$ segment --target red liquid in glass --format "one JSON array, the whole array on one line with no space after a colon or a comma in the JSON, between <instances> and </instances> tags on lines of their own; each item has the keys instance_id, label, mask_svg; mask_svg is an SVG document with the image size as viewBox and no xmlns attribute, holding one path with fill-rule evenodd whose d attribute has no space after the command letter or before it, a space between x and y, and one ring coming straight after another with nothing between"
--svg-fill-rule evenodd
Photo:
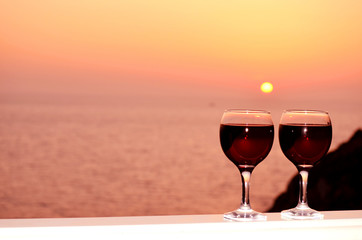
<instances>
[{"instance_id":1,"label":"red liquid in glass","mask_svg":"<svg viewBox=\"0 0 362 240\"><path fill-rule=\"evenodd\" d=\"M331 125L287 125L281 124L279 127L279 135L280 145L282 150L285 155L294 165L302 167L310 167L314 165L326 154L329 149L331 141L332 135L332 129Z\"/></svg>"},{"instance_id":2,"label":"red liquid in glass","mask_svg":"<svg viewBox=\"0 0 362 240\"><path fill-rule=\"evenodd\" d=\"M234 164L238 166L247 165L251 167L255 167L259 163L268 155L272 146L274 138L274 129L273 125L227 125L221 124L220 129L220 140L222 148L225 154Z\"/></svg>"}]
</instances>

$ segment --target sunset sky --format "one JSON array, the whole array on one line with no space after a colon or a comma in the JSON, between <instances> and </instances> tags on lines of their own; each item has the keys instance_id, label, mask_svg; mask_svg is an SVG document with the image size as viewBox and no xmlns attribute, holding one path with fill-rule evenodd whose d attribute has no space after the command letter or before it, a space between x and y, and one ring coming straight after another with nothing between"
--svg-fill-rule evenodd
<instances>
[{"instance_id":1,"label":"sunset sky","mask_svg":"<svg viewBox=\"0 0 362 240\"><path fill-rule=\"evenodd\" d=\"M92 86L113 88L115 86L125 87L136 83L143 86L151 86L155 84L162 86L195 85L200 88L207 87L229 87L233 89L247 89L253 92L260 92L260 84L265 81L273 82L275 94L286 94L291 91L305 91L311 88L360 100L362 81L362 1L356 0L337 1L333 0L301 1L291 0L271 1L267 0L245 1L208 1L198 0L164 1L158 0L106 1L94 0L82 1L58 0L10 1L0 0L0 55L1 91L65 91L84 88L92 91Z\"/></svg>"}]
</instances>

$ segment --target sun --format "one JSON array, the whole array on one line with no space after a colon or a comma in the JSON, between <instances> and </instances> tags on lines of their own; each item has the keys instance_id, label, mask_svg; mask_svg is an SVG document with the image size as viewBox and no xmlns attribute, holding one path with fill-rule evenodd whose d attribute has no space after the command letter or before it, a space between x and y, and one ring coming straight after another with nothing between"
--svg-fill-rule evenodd
<instances>
[{"instance_id":1,"label":"sun","mask_svg":"<svg viewBox=\"0 0 362 240\"><path fill-rule=\"evenodd\" d=\"M263 83L262 83L260 87L261 91L265 93L269 93L273 91L273 85L269 82L265 82Z\"/></svg>"}]
</instances>

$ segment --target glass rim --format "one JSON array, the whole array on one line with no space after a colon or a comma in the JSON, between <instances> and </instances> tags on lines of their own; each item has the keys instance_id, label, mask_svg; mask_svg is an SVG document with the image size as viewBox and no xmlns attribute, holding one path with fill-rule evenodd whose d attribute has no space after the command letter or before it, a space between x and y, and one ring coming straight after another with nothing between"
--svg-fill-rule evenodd
<instances>
[{"instance_id":1,"label":"glass rim","mask_svg":"<svg viewBox=\"0 0 362 240\"><path fill-rule=\"evenodd\" d=\"M309 109L285 109L287 110L283 110L283 113L289 112L292 113L306 113L304 114L309 113L320 113L329 115L328 111L323 110Z\"/></svg>"},{"instance_id":2,"label":"glass rim","mask_svg":"<svg viewBox=\"0 0 362 240\"><path fill-rule=\"evenodd\" d=\"M229 109L225 109L224 112L228 112L241 113L259 113L270 114L270 111L264 110L248 109L243 109L231 108Z\"/></svg>"}]
</instances>

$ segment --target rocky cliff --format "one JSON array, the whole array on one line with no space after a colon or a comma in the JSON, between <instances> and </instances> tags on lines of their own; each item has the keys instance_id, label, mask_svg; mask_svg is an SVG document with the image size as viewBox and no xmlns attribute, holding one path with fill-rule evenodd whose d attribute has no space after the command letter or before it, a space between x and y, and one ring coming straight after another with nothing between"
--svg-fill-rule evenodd
<instances>
[{"instance_id":1,"label":"rocky cliff","mask_svg":"<svg viewBox=\"0 0 362 240\"><path fill-rule=\"evenodd\" d=\"M362 210L362 130L358 129L349 141L339 146L338 149L330 153L324 158L314 167L310 170L308 185L308 203L311 208L322 211L333 210ZM299 178L297 174L289 184L287 190L278 197L269 212L277 212L297 206L299 191Z\"/></svg>"}]
</instances>

